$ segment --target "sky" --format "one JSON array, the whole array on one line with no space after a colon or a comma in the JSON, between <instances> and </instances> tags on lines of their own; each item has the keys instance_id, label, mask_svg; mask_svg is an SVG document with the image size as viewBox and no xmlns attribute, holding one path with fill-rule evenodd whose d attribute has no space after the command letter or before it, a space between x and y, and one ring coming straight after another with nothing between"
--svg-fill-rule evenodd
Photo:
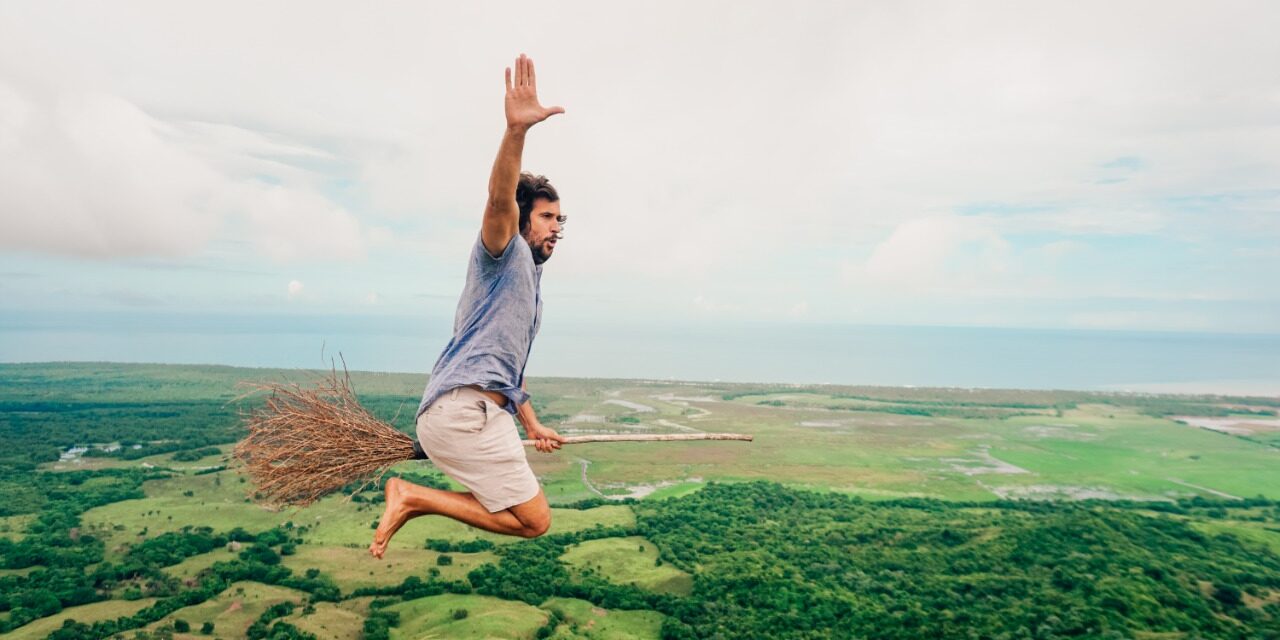
<instances>
[{"instance_id":1,"label":"sky","mask_svg":"<svg viewBox=\"0 0 1280 640\"><path fill-rule=\"evenodd\" d=\"M503 70L521 52L536 60L541 102L567 109L529 132L523 167L551 178L570 221L543 278L546 323L700 325L746 322L972 326L1280 334L1280 37L1280 4L1273 2L698 2L613 3L41 2L0 3L0 312L74 315L94 312L451 317L480 221L488 175L503 130Z\"/></svg>"}]
</instances>

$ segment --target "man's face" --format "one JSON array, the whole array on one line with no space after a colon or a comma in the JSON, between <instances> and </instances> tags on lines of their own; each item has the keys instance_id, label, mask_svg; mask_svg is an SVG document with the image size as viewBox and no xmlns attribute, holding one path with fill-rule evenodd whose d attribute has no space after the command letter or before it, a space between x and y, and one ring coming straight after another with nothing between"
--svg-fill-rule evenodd
<instances>
[{"instance_id":1,"label":"man's face","mask_svg":"<svg viewBox=\"0 0 1280 640\"><path fill-rule=\"evenodd\" d=\"M528 243L533 254L535 264L542 264L550 258L556 246L557 236L562 228L559 218L561 214L560 202L552 202L544 198L538 198L534 200L527 229L521 234Z\"/></svg>"}]
</instances>

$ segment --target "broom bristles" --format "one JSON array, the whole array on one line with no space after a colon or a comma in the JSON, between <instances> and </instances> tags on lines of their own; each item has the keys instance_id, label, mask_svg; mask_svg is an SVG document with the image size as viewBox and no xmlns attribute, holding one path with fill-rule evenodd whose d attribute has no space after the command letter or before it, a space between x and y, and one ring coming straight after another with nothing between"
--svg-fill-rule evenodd
<instances>
[{"instance_id":1,"label":"broom bristles","mask_svg":"<svg viewBox=\"0 0 1280 640\"><path fill-rule=\"evenodd\" d=\"M373 416L360 405L353 391L344 360L344 373L340 378L334 369L314 387L303 387L296 383L242 382L238 384L250 389L239 398L269 391L264 404L243 417L248 434L234 449L234 456L241 461L255 485L253 499L266 504L304 506L351 483L362 483L362 487L378 481L390 465L414 458L414 443L412 438Z\"/></svg>"}]
</instances>

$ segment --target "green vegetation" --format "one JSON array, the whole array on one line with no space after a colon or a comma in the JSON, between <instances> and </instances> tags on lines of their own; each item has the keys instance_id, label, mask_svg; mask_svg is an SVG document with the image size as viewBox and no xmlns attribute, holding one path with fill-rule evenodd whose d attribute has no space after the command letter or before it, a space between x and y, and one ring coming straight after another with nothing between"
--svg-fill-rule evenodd
<instances>
[{"instance_id":1,"label":"green vegetation","mask_svg":"<svg viewBox=\"0 0 1280 640\"><path fill-rule=\"evenodd\" d=\"M547 613L537 608L520 602L512 602L484 596L444 594L421 598L393 606L389 610L399 614L399 626L391 630L391 639L410 639L433 637L457 639L520 638L532 637L537 629L546 621ZM485 612L483 616L469 614L472 610ZM460 611L468 612L460 616L455 614Z\"/></svg>"},{"instance_id":2,"label":"green vegetation","mask_svg":"<svg viewBox=\"0 0 1280 640\"><path fill-rule=\"evenodd\" d=\"M69 620L92 623L101 620L107 620L131 616L155 603L155 599L147 598L132 601L120 600L111 600L64 608L60 613L39 619L2 636L6 640L39 640L47 637Z\"/></svg>"},{"instance_id":3,"label":"green vegetation","mask_svg":"<svg viewBox=\"0 0 1280 640\"><path fill-rule=\"evenodd\" d=\"M583 600L563 598L550 598L540 607L550 613L548 622L556 621L546 637L556 640L647 640L660 637L664 615L651 611L606 610ZM555 619L558 611L559 619Z\"/></svg>"},{"instance_id":4,"label":"green vegetation","mask_svg":"<svg viewBox=\"0 0 1280 640\"><path fill-rule=\"evenodd\" d=\"M1177 632L1193 637L1243 637L1280 632L1280 555L1232 536L1208 537L1178 518L1139 512L1129 504L1004 502L973 505L921 500L869 503L837 495L790 491L774 484L712 485L693 496L638 506L641 531L662 549L663 558L696 574L691 599L700 606L684 608L664 628L665 637L832 637L830 629L855 637L904 638L965 636L974 628L989 637L1131 636L1138 632ZM1167 508L1183 515L1230 507L1194 501ZM1265 506L1274 524L1278 504L1259 499L1249 506Z\"/></svg>"},{"instance_id":5,"label":"green vegetation","mask_svg":"<svg viewBox=\"0 0 1280 640\"><path fill-rule=\"evenodd\" d=\"M688 594L693 582L687 573L662 561L658 556L658 548L641 536L591 540L570 546L560 560L584 575L598 575L612 583L636 586L657 592Z\"/></svg>"},{"instance_id":6,"label":"green vegetation","mask_svg":"<svg viewBox=\"0 0 1280 640\"><path fill-rule=\"evenodd\" d=\"M529 455L556 508L550 534L530 541L487 534L441 518L419 518L404 528L381 561L364 551L382 507L381 487L326 498L306 509L267 510L249 500L250 486L226 463L241 412L256 400L236 400L238 380L317 375L309 372L145 365L0 365L0 638L210 637L333 638L495 637L512 638L1161 637L1280 637L1280 426L1276 399L993 390L702 384L626 381L536 380L530 382L544 420L557 415L563 433L737 431L755 434L755 443L578 445L557 455ZM408 432L421 377L356 372L351 377L366 406ZM392 472L432 486L451 486L429 466L406 461ZM1224 419L1228 433L1172 421L1170 416Z\"/></svg>"}]
</instances>

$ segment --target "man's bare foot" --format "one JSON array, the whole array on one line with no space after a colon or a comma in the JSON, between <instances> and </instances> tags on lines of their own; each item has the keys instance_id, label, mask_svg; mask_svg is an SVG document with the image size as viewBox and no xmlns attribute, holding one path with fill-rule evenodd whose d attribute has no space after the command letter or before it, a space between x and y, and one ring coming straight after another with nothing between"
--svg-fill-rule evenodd
<instances>
[{"instance_id":1,"label":"man's bare foot","mask_svg":"<svg viewBox=\"0 0 1280 640\"><path fill-rule=\"evenodd\" d=\"M369 547L369 551L373 557L381 559L392 537L413 514L406 504L406 486L407 482L398 478L391 478L385 484L385 508L375 532L373 541Z\"/></svg>"}]
</instances>

